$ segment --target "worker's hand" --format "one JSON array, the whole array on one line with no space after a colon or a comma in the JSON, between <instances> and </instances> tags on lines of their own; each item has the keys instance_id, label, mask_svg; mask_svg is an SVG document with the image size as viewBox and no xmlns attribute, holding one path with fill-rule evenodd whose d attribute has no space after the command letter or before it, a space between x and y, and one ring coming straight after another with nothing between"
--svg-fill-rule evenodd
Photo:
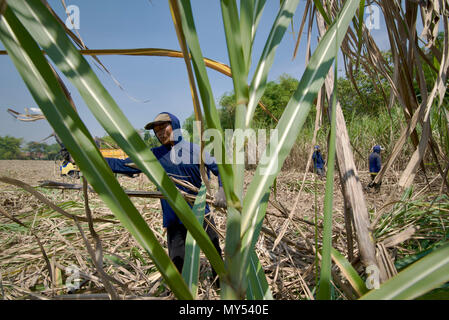
<instances>
[{"instance_id":1,"label":"worker's hand","mask_svg":"<svg viewBox=\"0 0 449 320\"><path fill-rule=\"evenodd\" d=\"M223 187L220 187L214 197L214 204L216 207L225 208L227 207L225 193Z\"/></svg>"}]
</instances>

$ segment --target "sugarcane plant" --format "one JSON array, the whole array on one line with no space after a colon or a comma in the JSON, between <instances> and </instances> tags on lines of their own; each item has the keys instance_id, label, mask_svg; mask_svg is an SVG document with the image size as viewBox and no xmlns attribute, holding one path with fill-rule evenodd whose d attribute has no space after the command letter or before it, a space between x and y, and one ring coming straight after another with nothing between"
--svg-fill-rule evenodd
<instances>
[{"instance_id":1,"label":"sugarcane plant","mask_svg":"<svg viewBox=\"0 0 449 320\"><path fill-rule=\"evenodd\" d=\"M313 4L326 26L294 93L291 97L263 154L247 191L243 193L244 164L224 159L227 153L224 135L206 69L212 63L203 56L190 2L186 0L169 0L170 8L189 76L196 118L205 126L216 131L220 138L216 154L221 154L223 159L217 159L227 203L227 216L224 260L220 257L203 228L207 183L202 187L192 208L188 205L162 167L94 73L91 67L70 39L66 29L40 0L1 1L0 39L37 104L78 165L88 182L115 215L148 254L172 291L178 299L195 299L197 289L200 247L220 278L222 299L273 299L264 271L255 250L264 219L271 187L300 132L317 96L337 59L350 24L354 20L361 38L363 21L356 18L357 9L363 18L364 0L334 1L342 5L333 15L328 3L314 0ZM298 7L299 0L282 0L253 77L249 80L249 73L253 60L253 43L266 0L240 1L240 9L235 0L221 0L221 9L231 70L221 67L232 79L236 98L235 129L243 131L252 128L255 110L264 92L277 49ZM92 113L107 132L163 194L188 231L184 269L180 274L141 215L118 183L72 104L59 79L59 70L76 88ZM368 292L362 279L343 256L332 247L332 196L334 156L339 137L337 125L338 99L335 80L333 88L330 149L332 156L328 162L323 249L317 248L322 262L317 298L330 299L331 261L335 262L360 297ZM391 280L375 293L368 293L364 298L416 297L448 280L447 246L436 251ZM411 285L418 284L419 290L414 292L406 283L415 272L420 272ZM429 274L427 267L439 263ZM47 58L56 66L57 71L52 69ZM411 290L414 294L400 295Z\"/></svg>"}]
</instances>

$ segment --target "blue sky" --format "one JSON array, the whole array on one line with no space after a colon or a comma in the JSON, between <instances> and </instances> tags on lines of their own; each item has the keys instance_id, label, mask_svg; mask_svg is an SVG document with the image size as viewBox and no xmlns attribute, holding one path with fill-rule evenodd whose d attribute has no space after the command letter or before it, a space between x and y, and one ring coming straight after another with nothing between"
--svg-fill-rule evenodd
<instances>
[{"instance_id":1,"label":"blue sky","mask_svg":"<svg viewBox=\"0 0 449 320\"><path fill-rule=\"evenodd\" d=\"M193 108L184 61L180 59L156 57L99 56L99 58L125 89L126 93L119 88L109 76L94 66L93 69L135 128L140 130L160 112L167 111L177 115L182 122L193 113ZM79 32L86 45L91 49L160 48L180 50L168 5L168 0L134 0L130 1L116 0L65 0L66 4L78 6L80 10L80 27ZM6 112L8 108L23 113L26 108L37 106L8 56L0 56L0 136L8 135L24 139L24 141L39 141L51 134L53 130L45 120L34 122L23 122L16 120ZM193 0L192 5L197 29L204 56L224 63L229 64L219 1L203 0ZM304 36L296 59L291 61L296 38L292 33L290 27L278 49L273 67L269 75L269 80L275 80L284 73L300 79L304 70L306 37ZM279 7L279 0L268 0L257 33L253 53L253 72ZM80 116L93 136L104 136L105 132L85 104L76 89L66 79L62 77L72 95ZM208 72L216 104L224 93L233 91L233 87L231 79L210 69ZM306 1L301 0L294 18L294 31L298 31ZM65 22L66 16L60 0L49 0L50 5ZM372 32L381 44L386 42L386 31L382 30ZM312 45L316 44L316 30L314 30ZM136 103L129 95L141 101ZM93 65L91 57L86 59ZM0 50L4 49L0 42Z\"/></svg>"}]
</instances>

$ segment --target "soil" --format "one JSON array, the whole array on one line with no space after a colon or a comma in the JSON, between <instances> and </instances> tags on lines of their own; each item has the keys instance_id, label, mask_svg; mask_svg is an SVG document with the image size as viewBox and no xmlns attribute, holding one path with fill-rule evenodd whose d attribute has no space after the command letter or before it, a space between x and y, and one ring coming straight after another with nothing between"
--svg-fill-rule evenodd
<instances>
[{"instance_id":1,"label":"soil","mask_svg":"<svg viewBox=\"0 0 449 320\"><path fill-rule=\"evenodd\" d=\"M32 195L17 187L0 182L0 211L22 222L26 226L21 226L0 213L0 284L4 291L0 293L6 299L36 299L54 297L64 298L67 291L65 284L70 273L67 268L74 265L87 275L88 280L78 292L84 294L97 294L101 297L108 298L86 248L85 241L72 221L51 210ZM304 176L303 172L290 171L279 174L273 189L264 223L264 229L255 248L268 279L274 298L279 299L295 299L308 298L302 279L312 288L315 280L314 261L315 211L321 224L325 186L325 179L316 178L312 173L307 173L305 183L297 204L293 219L289 224L283 240L273 249L275 238L279 235L286 220L284 215L293 209ZM93 225L102 241L105 269L108 274L123 285L115 285L121 297L139 297L169 299L174 297L165 287L159 274L147 255L125 229L116 224L100 222ZM36 187L42 179L76 184L80 181L69 177L60 177L59 164L53 161L38 161L0 160L0 176L8 176ZM400 175L391 172L385 179L379 192L369 189L365 190L367 206L372 218L387 203L399 198L395 187ZM71 214L84 215L82 191L35 188L45 197ZM344 206L338 178L336 176L334 187L333 217L334 221L334 247L346 254L347 242L344 215ZM162 227L159 200L133 198L133 202L165 249L165 232ZM211 272L207 260L203 257L201 261L201 273L198 299L217 299L218 295L208 279ZM155 190L147 177L142 175L136 178L118 176L119 183L127 190ZM94 217L118 221L96 194L91 193L88 201ZM226 224L224 213L216 211L214 218L220 233L225 234ZM360 172L359 176L364 187L370 182L368 172ZM81 224L89 242L94 245L87 223ZM40 239L49 261L47 262L35 238ZM245 187L250 182L253 172L248 171L245 178ZM48 270L48 264L52 265L52 276ZM220 243L224 249L223 238ZM417 186L423 183L417 180ZM355 242L355 254L358 249Z\"/></svg>"}]
</instances>

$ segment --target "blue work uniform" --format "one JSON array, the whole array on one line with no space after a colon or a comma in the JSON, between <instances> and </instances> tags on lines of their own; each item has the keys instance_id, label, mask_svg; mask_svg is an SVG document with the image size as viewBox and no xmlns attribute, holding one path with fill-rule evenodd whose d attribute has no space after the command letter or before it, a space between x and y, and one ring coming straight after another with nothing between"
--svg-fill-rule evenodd
<instances>
[{"instance_id":1,"label":"blue work uniform","mask_svg":"<svg viewBox=\"0 0 449 320\"><path fill-rule=\"evenodd\" d=\"M198 145L183 140L179 119L170 113L165 112L170 118L175 142L174 145L163 145L151 149L153 153L168 175L180 180L186 181L198 188L202 186L202 181L199 163L201 151ZM167 240L169 255L171 259L179 271L182 272L185 250L185 242L187 230L169 204L167 200L161 198L161 202L163 217L163 226L167 228ZM126 164L133 161L129 158L122 160L118 159L106 158L107 161L113 172L131 175L135 173L139 173L142 171L127 166ZM215 159L206 152L204 161L208 176L210 176L210 171L218 177L219 185L222 186L217 165ZM219 242L218 235L213 228L209 227L205 220L203 226L217 251L220 257L222 253ZM177 188L190 194L196 193L180 185L176 184ZM206 203L205 214L211 212L209 207ZM209 223L215 225L212 217L208 217ZM215 270L211 270L214 278L216 275Z\"/></svg>"},{"instance_id":2,"label":"blue work uniform","mask_svg":"<svg viewBox=\"0 0 449 320\"><path fill-rule=\"evenodd\" d=\"M373 152L369 155L369 171L372 178L373 179L381 169L381 159L380 154L381 150L379 146L376 146L373 148Z\"/></svg>"},{"instance_id":3,"label":"blue work uniform","mask_svg":"<svg viewBox=\"0 0 449 320\"><path fill-rule=\"evenodd\" d=\"M315 169L323 169L325 163L320 152L318 150L314 152L312 157Z\"/></svg>"},{"instance_id":4,"label":"blue work uniform","mask_svg":"<svg viewBox=\"0 0 449 320\"><path fill-rule=\"evenodd\" d=\"M169 115L175 139L175 146L167 145L163 145L151 149L153 153L160 163L168 175L180 180L186 181L194 185L195 187L200 188L202 183L199 164L200 146L190 142L185 141L182 136L179 119L175 116L167 112L163 112ZM142 172L139 170L125 165L133 161L129 158L123 160L112 158L105 158L113 172L130 175ZM182 223L170 206L167 200L161 198L161 203L163 215L163 226L168 227L174 224L180 224ZM210 176L210 171L219 178L219 185L222 185L216 161L209 153L205 152L205 157L204 161L208 176ZM190 194L195 194L194 192L180 185L176 185L178 189ZM210 212L210 207L206 205L205 213Z\"/></svg>"}]
</instances>

